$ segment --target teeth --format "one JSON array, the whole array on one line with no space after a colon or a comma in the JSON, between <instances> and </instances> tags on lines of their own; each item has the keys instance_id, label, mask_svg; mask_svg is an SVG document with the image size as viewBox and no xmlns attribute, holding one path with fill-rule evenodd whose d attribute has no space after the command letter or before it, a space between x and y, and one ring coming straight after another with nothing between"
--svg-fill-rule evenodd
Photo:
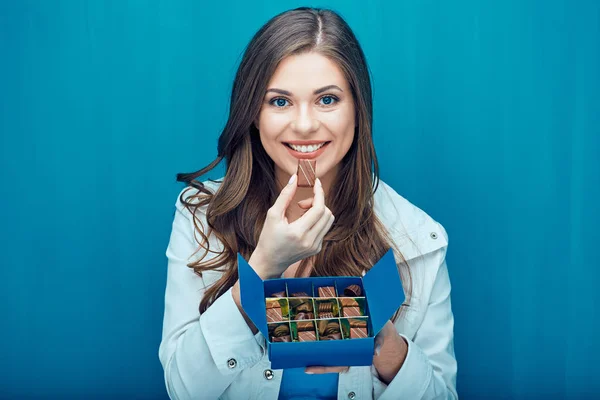
<instances>
[{"instance_id":1,"label":"teeth","mask_svg":"<svg viewBox=\"0 0 600 400\"><path fill-rule=\"evenodd\" d=\"M308 153L313 152L317 150L322 147L325 143L322 143L318 145L311 145L307 146L303 145L304 146L298 146L290 144L288 145L292 148L297 151L304 153Z\"/></svg>"}]
</instances>

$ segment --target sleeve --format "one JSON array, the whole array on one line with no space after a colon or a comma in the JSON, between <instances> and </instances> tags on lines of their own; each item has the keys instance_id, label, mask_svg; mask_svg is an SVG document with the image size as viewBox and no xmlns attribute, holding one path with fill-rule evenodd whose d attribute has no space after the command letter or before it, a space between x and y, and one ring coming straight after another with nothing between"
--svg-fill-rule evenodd
<instances>
[{"instance_id":1,"label":"sleeve","mask_svg":"<svg viewBox=\"0 0 600 400\"><path fill-rule=\"evenodd\" d=\"M451 307L451 287L448 270L445 258L446 248L442 254L442 259L433 284L429 302L423 321L412 340L401 334L408 344L408 352L404 363L394 379L386 386L378 377L373 367L373 381L375 398L380 400L397 399L458 399L456 384L457 364L454 351L453 337L454 319ZM446 232L442 229L443 234L447 237Z\"/></svg>"},{"instance_id":2,"label":"sleeve","mask_svg":"<svg viewBox=\"0 0 600 400\"><path fill-rule=\"evenodd\" d=\"M201 316L198 310L199 303L204 293L204 284L202 279L187 266L188 259L196 249L193 233L194 228L191 214L180 202L178 196L169 244L166 253L168 261L162 338L159 349L159 358L164 370L165 385L170 399L219 398L226 389L242 370L252 366L260 360L265 353L264 342L261 333L253 334L248 326L232 297L231 289L222 295Z\"/></svg>"}]
</instances>

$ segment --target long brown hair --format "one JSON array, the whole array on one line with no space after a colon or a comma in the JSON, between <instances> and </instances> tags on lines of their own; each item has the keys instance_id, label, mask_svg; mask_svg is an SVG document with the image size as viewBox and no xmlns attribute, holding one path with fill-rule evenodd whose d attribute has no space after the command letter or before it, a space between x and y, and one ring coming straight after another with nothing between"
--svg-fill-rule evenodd
<instances>
[{"instance_id":1,"label":"long brown hair","mask_svg":"<svg viewBox=\"0 0 600 400\"><path fill-rule=\"evenodd\" d=\"M275 177L274 164L262 146L257 128L252 122L258 117L269 80L280 62L287 56L312 51L323 55L334 61L341 69L350 86L355 104L357 125L352 146L341 162L339 172L331 186L334 190L328 193L327 204L336 218L331 230L325 235L321 252L301 261L297 273L299 277L312 260L312 276L360 276L364 270L369 270L392 246L402 261L398 264L403 280L407 301L411 292L410 275L406 261L374 211L374 195L379 182L378 163L372 139L372 92L369 72L365 56L353 32L341 16L330 10L303 7L284 12L272 18L256 33L246 48L233 84L228 121L219 138L217 158L205 168L193 173L179 173L177 180L197 189L196 193L186 197L187 190L182 193L180 200L194 216L194 227L203 239L197 243L206 251L202 257L188 266L201 276L204 271L215 270L223 272L219 280L207 288L199 306L200 313L204 312L215 300L235 284L238 278L237 259L238 251L247 261L256 247L268 210L279 194ZM196 179L216 167L224 158L226 162L226 174L217 192L213 194ZM223 244L223 251L207 261L202 261L210 250L208 238L212 232ZM206 210L207 234L194 209L205 206Z\"/></svg>"}]
</instances>

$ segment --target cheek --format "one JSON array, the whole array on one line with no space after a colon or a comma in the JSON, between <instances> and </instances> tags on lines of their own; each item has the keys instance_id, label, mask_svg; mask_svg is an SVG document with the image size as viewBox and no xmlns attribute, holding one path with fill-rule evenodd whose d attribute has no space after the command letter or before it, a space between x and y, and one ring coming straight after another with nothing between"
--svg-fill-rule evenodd
<instances>
[{"instance_id":1,"label":"cheek","mask_svg":"<svg viewBox=\"0 0 600 400\"><path fill-rule=\"evenodd\" d=\"M263 133L266 139L273 139L277 136L284 131L289 122L289 118L283 114L270 113L263 113L259 119L259 129L262 137Z\"/></svg>"}]
</instances>

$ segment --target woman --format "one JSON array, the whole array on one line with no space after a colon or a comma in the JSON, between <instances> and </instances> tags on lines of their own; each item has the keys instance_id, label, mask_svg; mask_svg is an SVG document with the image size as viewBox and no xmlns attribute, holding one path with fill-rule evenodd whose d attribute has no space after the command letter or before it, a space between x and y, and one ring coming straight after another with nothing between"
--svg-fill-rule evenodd
<instances>
[{"instance_id":1,"label":"woman","mask_svg":"<svg viewBox=\"0 0 600 400\"><path fill-rule=\"evenodd\" d=\"M195 173L178 175L178 180L189 184L178 196L171 237L167 251L168 267L163 333L159 356L165 372L166 385L170 398L221 399L405 399L455 398L456 364L453 347L453 319L450 300L450 284L445 260L447 237L443 227L379 180L377 160L372 140L372 104L370 80L365 57L352 31L339 15L329 10L300 8L277 15L259 30L248 45L236 75L231 98L229 119L218 141L218 157L209 166ZM272 370L265 350L265 340L241 308L236 258L239 252L262 278L349 275L359 276L369 269L392 246L403 280L406 302L377 337L378 344L372 367L310 367L306 369ZM296 172L300 158L316 159L317 178L314 187L299 187ZM225 158L227 175L217 181L195 181Z\"/></svg>"}]
</instances>

